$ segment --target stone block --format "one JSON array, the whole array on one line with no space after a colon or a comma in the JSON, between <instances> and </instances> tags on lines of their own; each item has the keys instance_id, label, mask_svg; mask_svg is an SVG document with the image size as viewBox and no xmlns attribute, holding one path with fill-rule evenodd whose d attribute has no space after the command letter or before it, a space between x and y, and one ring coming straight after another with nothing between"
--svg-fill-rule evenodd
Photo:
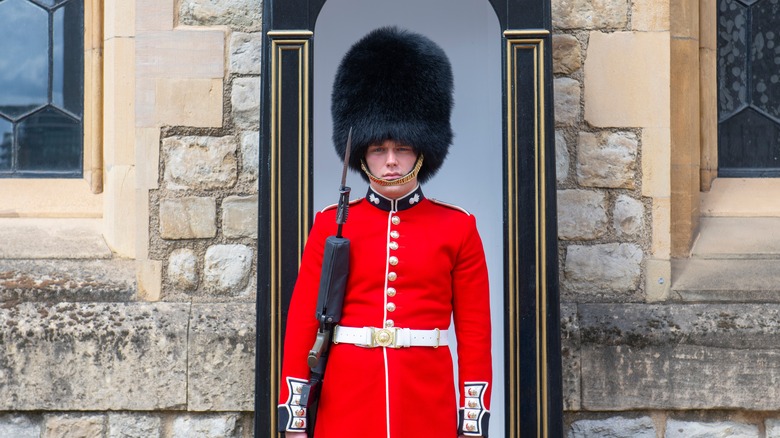
<instances>
[{"instance_id":1,"label":"stone block","mask_svg":"<svg viewBox=\"0 0 780 438\"><path fill-rule=\"evenodd\" d=\"M136 227L136 215L132 208L136 206L135 198L136 192L136 177L135 166L127 165L116 165L105 170L106 184L104 195L104 233L105 241L114 253L122 257L135 257Z\"/></svg>"},{"instance_id":2,"label":"stone block","mask_svg":"<svg viewBox=\"0 0 780 438\"><path fill-rule=\"evenodd\" d=\"M638 152L638 143L634 134L629 132L605 132L597 134L585 132L579 134L577 153L577 176L579 184L586 187L622 188L631 189L635 188L636 160Z\"/></svg>"},{"instance_id":3,"label":"stone block","mask_svg":"<svg viewBox=\"0 0 780 438\"><path fill-rule=\"evenodd\" d=\"M667 421L666 432L663 438L685 438L708 437L752 438L759 438L759 431L757 426L748 424L733 422L721 422L709 423L694 421L683 421L671 419Z\"/></svg>"},{"instance_id":4,"label":"stone block","mask_svg":"<svg viewBox=\"0 0 780 438\"><path fill-rule=\"evenodd\" d=\"M633 0L631 4L631 29L637 31L646 31L653 32L670 30L670 2L666 1L644 0Z\"/></svg>"},{"instance_id":5,"label":"stone block","mask_svg":"<svg viewBox=\"0 0 780 438\"><path fill-rule=\"evenodd\" d=\"M257 130L259 128L260 108L260 89L261 81L259 77L245 77L234 79L231 94L231 101L233 118L236 126L243 129Z\"/></svg>"},{"instance_id":6,"label":"stone block","mask_svg":"<svg viewBox=\"0 0 780 438\"><path fill-rule=\"evenodd\" d=\"M780 438L780 419L776 419L767 419L765 422L766 438Z\"/></svg>"},{"instance_id":7,"label":"stone block","mask_svg":"<svg viewBox=\"0 0 780 438\"><path fill-rule=\"evenodd\" d=\"M611 33L591 32L584 67L585 120L596 127L670 127L670 38L668 32L617 32Z\"/></svg>"},{"instance_id":8,"label":"stone block","mask_svg":"<svg viewBox=\"0 0 780 438\"><path fill-rule=\"evenodd\" d=\"M619 417L610 417L605 419L593 420L588 419L576 421L572 423L568 434L568 438L657 438L657 433L653 422L650 417L629 418Z\"/></svg>"},{"instance_id":9,"label":"stone block","mask_svg":"<svg viewBox=\"0 0 780 438\"><path fill-rule=\"evenodd\" d=\"M672 141L675 146L672 160L673 164L692 166L698 166L700 161L700 118L699 107L700 103L699 50L697 40L672 39L671 44L672 75L671 90L671 113L670 124ZM698 181L695 185L697 193L699 185ZM696 169L697 178L698 180L698 169Z\"/></svg>"},{"instance_id":10,"label":"stone block","mask_svg":"<svg viewBox=\"0 0 780 438\"><path fill-rule=\"evenodd\" d=\"M146 22L145 10L141 11L144 18L136 21L136 4L143 1L135 2L110 1L101 3L103 6L103 14L104 26L103 33L106 40L118 37L130 38L135 37L136 25ZM142 3L152 3L150 0ZM167 3L157 1L153 3Z\"/></svg>"},{"instance_id":11,"label":"stone block","mask_svg":"<svg viewBox=\"0 0 780 438\"><path fill-rule=\"evenodd\" d=\"M580 332L577 314L577 304L565 302L561 304L561 348L562 362L563 404L564 410L571 411L576 411L581 409L581 394L580 390L581 384L580 365Z\"/></svg>"},{"instance_id":12,"label":"stone block","mask_svg":"<svg viewBox=\"0 0 780 438\"><path fill-rule=\"evenodd\" d=\"M134 102L135 108L135 127L140 128L160 129L157 124L155 115L156 85L156 77L148 77L144 78L136 75L135 88L135 98Z\"/></svg>"},{"instance_id":13,"label":"stone block","mask_svg":"<svg viewBox=\"0 0 780 438\"><path fill-rule=\"evenodd\" d=\"M65 301L128 301L134 299L136 290L135 279L135 261L126 259L85 260L50 259L26 260L0 259L0 302L8 303L20 301L58 302Z\"/></svg>"},{"instance_id":14,"label":"stone block","mask_svg":"<svg viewBox=\"0 0 780 438\"><path fill-rule=\"evenodd\" d=\"M0 437L19 438L41 438L41 429L40 424L31 420L28 416L24 416L13 414L0 415Z\"/></svg>"},{"instance_id":15,"label":"stone block","mask_svg":"<svg viewBox=\"0 0 780 438\"><path fill-rule=\"evenodd\" d=\"M258 224L257 220L258 212L258 195L251 196L230 196L224 199L222 206L223 217L222 218L222 229L225 237L232 238L240 238L244 237L257 238L257 232Z\"/></svg>"},{"instance_id":16,"label":"stone block","mask_svg":"<svg viewBox=\"0 0 780 438\"><path fill-rule=\"evenodd\" d=\"M160 139L160 130L157 126L152 128L136 128L134 137L135 141L136 165L136 184L139 189L155 189L159 187Z\"/></svg>"},{"instance_id":17,"label":"stone block","mask_svg":"<svg viewBox=\"0 0 780 438\"><path fill-rule=\"evenodd\" d=\"M239 294L245 291L249 282L253 259L253 251L250 246L234 244L232 245L213 245L206 250L204 270L204 285L208 290L221 294Z\"/></svg>"},{"instance_id":18,"label":"stone block","mask_svg":"<svg viewBox=\"0 0 780 438\"><path fill-rule=\"evenodd\" d=\"M0 358L0 374L4 383L0 387L0 410L57 410L90 411L115 410L162 410L181 409L186 403L187 332L189 305L166 303L76 303L46 304L25 303L0 309L0 343L4 351ZM47 430L53 426L47 421Z\"/></svg>"},{"instance_id":19,"label":"stone block","mask_svg":"<svg viewBox=\"0 0 780 438\"><path fill-rule=\"evenodd\" d=\"M699 13L700 1L669 1L670 15L670 26L671 36L676 39L683 39L698 40L699 36Z\"/></svg>"},{"instance_id":20,"label":"stone block","mask_svg":"<svg viewBox=\"0 0 780 438\"><path fill-rule=\"evenodd\" d=\"M557 195L558 227L558 235L560 239L569 240L591 240L603 236L607 230L606 200L604 193L590 190L558 190Z\"/></svg>"},{"instance_id":21,"label":"stone block","mask_svg":"<svg viewBox=\"0 0 780 438\"><path fill-rule=\"evenodd\" d=\"M567 249L564 268L564 274L563 284L570 293L603 297L613 297L617 294L625 295L635 293L639 285L643 255L642 249L635 244L621 243L610 243L588 246L570 245Z\"/></svg>"},{"instance_id":22,"label":"stone block","mask_svg":"<svg viewBox=\"0 0 780 438\"><path fill-rule=\"evenodd\" d=\"M780 304L726 304L655 305L643 304L582 304L578 305L582 350L582 408L591 410L673 409L678 410L707 409L759 410L772 411L780 408L780 388L774 384L780 377L780 318Z\"/></svg>"},{"instance_id":23,"label":"stone block","mask_svg":"<svg viewBox=\"0 0 780 438\"><path fill-rule=\"evenodd\" d=\"M162 262L155 260L139 260L137 273L138 291L139 298L148 301L159 301L162 293Z\"/></svg>"},{"instance_id":24,"label":"stone block","mask_svg":"<svg viewBox=\"0 0 780 438\"><path fill-rule=\"evenodd\" d=\"M241 160L242 166L239 178L242 181L254 182L257 186L257 181L259 165L259 131L248 131L242 133L240 141Z\"/></svg>"},{"instance_id":25,"label":"stone block","mask_svg":"<svg viewBox=\"0 0 780 438\"><path fill-rule=\"evenodd\" d=\"M108 424L109 432L107 438L162 438L162 422L160 417L152 415L135 413L116 413L108 412Z\"/></svg>"},{"instance_id":26,"label":"stone block","mask_svg":"<svg viewBox=\"0 0 780 438\"><path fill-rule=\"evenodd\" d=\"M229 69L230 73L259 75L261 71L262 33L255 33L233 32L230 39L230 52Z\"/></svg>"},{"instance_id":27,"label":"stone block","mask_svg":"<svg viewBox=\"0 0 780 438\"><path fill-rule=\"evenodd\" d=\"M161 31L169 31L173 30L174 22L174 6L175 2L171 1L149 0L136 0L135 2L138 13L135 23L136 32Z\"/></svg>"},{"instance_id":28,"label":"stone block","mask_svg":"<svg viewBox=\"0 0 780 438\"><path fill-rule=\"evenodd\" d=\"M578 70L582 65L581 45L578 40L574 36L566 34L555 34L553 37L553 73L568 75Z\"/></svg>"},{"instance_id":29,"label":"stone block","mask_svg":"<svg viewBox=\"0 0 780 438\"><path fill-rule=\"evenodd\" d=\"M167 275L169 281L175 287L187 291L196 289L198 285L198 276L197 255L190 249L184 248L175 250L169 255Z\"/></svg>"},{"instance_id":30,"label":"stone block","mask_svg":"<svg viewBox=\"0 0 780 438\"><path fill-rule=\"evenodd\" d=\"M178 190L190 189L203 190L224 189L233 187L237 181L238 171L236 152L237 148L237 142L235 136L211 137L187 136L178 136L164 139L162 144L165 162L164 182L168 188Z\"/></svg>"},{"instance_id":31,"label":"stone block","mask_svg":"<svg viewBox=\"0 0 780 438\"><path fill-rule=\"evenodd\" d=\"M671 133L669 128L664 127L662 128L644 128L642 131L642 158L641 162L642 174L642 195L650 197L669 197L671 194L671 171L670 167L671 159Z\"/></svg>"},{"instance_id":32,"label":"stone block","mask_svg":"<svg viewBox=\"0 0 780 438\"><path fill-rule=\"evenodd\" d=\"M134 144L135 112L135 66L133 62L135 54L135 43L133 38L116 38L105 41L103 73L103 136L101 140L103 145L105 167L116 165L131 165L135 163Z\"/></svg>"},{"instance_id":33,"label":"stone block","mask_svg":"<svg viewBox=\"0 0 780 438\"><path fill-rule=\"evenodd\" d=\"M203 78L221 79L225 76L225 32L221 30L180 30L164 31L139 32L135 38L136 46L136 78Z\"/></svg>"},{"instance_id":34,"label":"stone block","mask_svg":"<svg viewBox=\"0 0 780 438\"><path fill-rule=\"evenodd\" d=\"M255 358L255 302L230 304L216 303L193 305L190 322L188 374L188 409L198 411L252 411L254 406Z\"/></svg>"},{"instance_id":35,"label":"stone block","mask_svg":"<svg viewBox=\"0 0 780 438\"><path fill-rule=\"evenodd\" d=\"M718 25L717 0L700 0L699 5L699 40L700 48L704 48L713 51L717 51L717 29Z\"/></svg>"},{"instance_id":36,"label":"stone block","mask_svg":"<svg viewBox=\"0 0 780 438\"><path fill-rule=\"evenodd\" d=\"M603 0L553 0L551 5L553 25L555 28L568 29L621 29L626 26L628 19L628 7L626 2Z\"/></svg>"},{"instance_id":37,"label":"stone block","mask_svg":"<svg viewBox=\"0 0 780 438\"><path fill-rule=\"evenodd\" d=\"M661 259L668 259L671 255L671 243L673 238L671 224L671 197L665 197L663 198L653 198L652 211L652 227L651 254L655 257Z\"/></svg>"},{"instance_id":38,"label":"stone block","mask_svg":"<svg viewBox=\"0 0 780 438\"><path fill-rule=\"evenodd\" d=\"M27 217L52 217L56 218L69 217L85 217L98 218L102 216L102 194L96 194L92 193L88 182L83 179L58 179L0 178L0 217L12 218Z\"/></svg>"},{"instance_id":39,"label":"stone block","mask_svg":"<svg viewBox=\"0 0 780 438\"><path fill-rule=\"evenodd\" d=\"M668 259L656 259L648 258L645 263L645 274L646 278L645 291L647 302L653 302L666 301L669 297L671 289L671 261Z\"/></svg>"},{"instance_id":40,"label":"stone block","mask_svg":"<svg viewBox=\"0 0 780 438\"><path fill-rule=\"evenodd\" d=\"M569 78L558 78L554 80L554 103L555 121L556 125L571 126L575 125L579 121L581 110L580 98L581 94L580 84L577 80Z\"/></svg>"},{"instance_id":41,"label":"stone block","mask_svg":"<svg viewBox=\"0 0 780 438\"><path fill-rule=\"evenodd\" d=\"M171 438L241 438L240 417L235 414L225 414L223 415L191 416L184 416L178 417L173 421Z\"/></svg>"},{"instance_id":42,"label":"stone block","mask_svg":"<svg viewBox=\"0 0 780 438\"><path fill-rule=\"evenodd\" d=\"M187 239L210 238L215 237L217 232L216 219L216 199L209 197L183 197L185 198L163 199L160 203L160 234L163 239Z\"/></svg>"},{"instance_id":43,"label":"stone block","mask_svg":"<svg viewBox=\"0 0 780 438\"><path fill-rule=\"evenodd\" d=\"M161 125L166 125L200 127L221 127L223 120L223 81L220 77L216 79L208 78L203 79L197 78L157 78L155 82L155 121Z\"/></svg>"},{"instance_id":44,"label":"stone block","mask_svg":"<svg viewBox=\"0 0 780 438\"><path fill-rule=\"evenodd\" d=\"M618 238L634 238L640 236L644 231L644 206L640 200L624 195L619 195L615 202L613 213L613 225Z\"/></svg>"},{"instance_id":45,"label":"stone block","mask_svg":"<svg viewBox=\"0 0 780 438\"><path fill-rule=\"evenodd\" d=\"M262 8L254 0L182 0L179 4L179 20L181 24L201 26L224 25L236 30L251 31L260 31L262 23Z\"/></svg>"},{"instance_id":46,"label":"stone block","mask_svg":"<svg viewBox=\"0 0 780 438\"><path fill-rule=\"evenodd\" d=\"M113 256L101 233L103 223L100 219L62 218L49 219L44 218L0 218L0 259L108 259Z\"/></svg>"},{"instance_id":47,"label":"stone block","mask_svg":"<svg viewBox=\"0 0 780 438\"><path fill-rule=\"evenodd\" d=\"M85 438L103 438L105 431L105 418L101 415L87 415L68 414L64 415L58 415L46 416L43 438L70 438L74 437Z\"/></svg>"},{"instance_id":48,"label":"stone block","mask_svg":"<svg viewBox=\"0 0 780 438\"><path fill-rule=\"evenodd\" d=\"M566 141L562 132L556 130L555 137L555 146L556 180L560 183L564 181L568 178L570 160L570 155L568 151L568 147Z\"/></svg>"}]
</instances>

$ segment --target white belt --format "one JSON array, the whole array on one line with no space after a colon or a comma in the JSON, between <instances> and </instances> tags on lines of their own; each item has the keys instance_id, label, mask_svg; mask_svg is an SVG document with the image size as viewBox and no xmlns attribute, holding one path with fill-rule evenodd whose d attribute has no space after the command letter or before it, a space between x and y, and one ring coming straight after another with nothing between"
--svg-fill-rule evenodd
<instances>
[{"instance_id":1,"label":"white belt","mask_svg":"<svg viewBox=\"0 0 780 438\"><path fill-rule=\"evenodd\" d=\"M378 347L399 348L417 346L433 347L437 348L438 346L447 345L447 331L442 331L438 329L428 330L416 330L405 328L384 328L364 327L360 328L352 327L336 326L334 330L333 340L334 344L343 343L353 344L364 347Z\"/></svg>"}]
</instances>

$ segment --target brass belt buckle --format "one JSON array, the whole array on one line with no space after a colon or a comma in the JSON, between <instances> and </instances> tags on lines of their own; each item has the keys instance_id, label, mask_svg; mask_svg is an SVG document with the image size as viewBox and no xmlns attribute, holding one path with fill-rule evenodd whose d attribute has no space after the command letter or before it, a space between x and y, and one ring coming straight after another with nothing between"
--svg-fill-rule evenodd
<instances>
[{"instance_id":1,"label":"brass belt buckle","mask_svg":"<svg viewBox=\"0 0 780 438\"><path fill-rule=\"evenodd\" d=\"M396 348L396 328L390 329L384 328L379 330L373 329L372 338L375 347L376 346Z\"/></svg>"}]
</instances>

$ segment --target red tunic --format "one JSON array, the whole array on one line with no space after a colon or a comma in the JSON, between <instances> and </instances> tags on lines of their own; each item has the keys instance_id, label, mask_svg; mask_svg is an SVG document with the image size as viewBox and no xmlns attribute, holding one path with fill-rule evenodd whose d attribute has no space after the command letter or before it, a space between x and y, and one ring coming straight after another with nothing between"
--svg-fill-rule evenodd
<instances>
[{"instance_id":1,"label":"red tunic","mask_svg":"<svg viewBox=\"0 0 780 438\"><path fill-rule=\"evenodd\" d=\"M492 374L488 277L483 248L474 217L461 209L424 198L419 188L398 201L390 201L369 190L369 195L351 205L343 233L350 241L350 270L340 325L348 327L391 327L446 331L453 317L458 347L458 381L460 401L456 400L452 361L448 347L369 348L343 343L331 345L320 401L315 432L317 438L361 437L366 438L403 438L412 436L455 438L458 434L459 421L465 435L487 435ZM280 397L280 416L290 420L280 430L300 431L302 422L295 423L292 417L303 412L295 406L298 387L310 377L306 357L314 341L318 325L315 314L324 242L327 237L336 233L335 208L318 213L307 242L288 314Z\"/></svg>"}]
</instances>

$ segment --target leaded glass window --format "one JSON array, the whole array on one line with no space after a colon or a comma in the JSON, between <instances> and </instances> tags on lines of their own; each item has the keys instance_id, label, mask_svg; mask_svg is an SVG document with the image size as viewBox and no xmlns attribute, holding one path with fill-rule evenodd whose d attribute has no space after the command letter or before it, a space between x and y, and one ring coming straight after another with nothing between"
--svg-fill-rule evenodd
<instances>
[{"instance_id":1,"label":"leaded glass window","mask_svg":"<svg viewBox=\"0 0 780 438\"><path fill-rule=\"evenodd\" d=\"M84 19L83 0L0 0L0 177L68 177L77 178L82 176L83 162L83 133Z\"/></svg>"},{"instance_id":2,"label":"leaded glass window","mask_svg":"<svg viewBox=\"0 0 780 438\"><path fill-rule=\"evenodd\" d=\"M718 0L718 143L719 176L730 177L780 177L780 0Z\"/></svg>"}]
</instances>

